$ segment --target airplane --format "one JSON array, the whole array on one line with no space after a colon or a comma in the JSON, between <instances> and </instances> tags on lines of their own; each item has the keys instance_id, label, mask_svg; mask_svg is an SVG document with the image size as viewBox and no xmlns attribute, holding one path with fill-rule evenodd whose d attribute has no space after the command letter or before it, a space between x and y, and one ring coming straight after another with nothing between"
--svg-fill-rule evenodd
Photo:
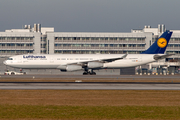
<instances>
[{"instance_id":1,"label":"airplane","mask_svg":"<svg viewBox=\"0 0 180 120\"><path fill-rule=\"evenodd\" d=\"M6 60L3 63L8 66L15 68L26 69L58 69L62 71L62 72L84 70L83 76L84 75L96 75L96 73L92 70L105 69L118 69L123 68L134 67L145 64L157 61L157 60L166 58L167 57L173 55L171 54L164 54L165 51L171 37L172 34L173 33L167 30L145 51L140 54L30 54L18 55L10 57Z\"/></svg>"}]
</instances>

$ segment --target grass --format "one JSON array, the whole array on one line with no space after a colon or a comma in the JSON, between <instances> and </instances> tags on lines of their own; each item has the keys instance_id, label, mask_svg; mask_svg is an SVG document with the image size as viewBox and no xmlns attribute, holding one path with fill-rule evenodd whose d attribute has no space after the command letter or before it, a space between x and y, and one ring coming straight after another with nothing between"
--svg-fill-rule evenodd
<instances>
[{"instance_id":1,"label":"grass","mask_svg":"<svg viewBox=\"0 0 180 120\"><path fill-rule=\"evenodd\" d=\"M142 90L0 90L0 105L6 104L13 105L60 105L65 106L63 105L72 106L127 106L125 105L132 106L180 106L180 91L176 91L174 90L170 91L156 90L146 90L148 91Z\"/></svg>"},{"instance_id":2,"label":"grass","mask_svg":"<svg viewBox=\"0 0 180 120\"><path fill-rule=\"evenodd\" d=\"M1 110L0 118L3 119L54 119L70 119L68 120L77 119L105 119L172 119L170 120L180 119L180 107L174 106L160 106L162 107L156 106L57 106L47 105L49 106L36 105L30 106L32 105L0 105L0 112Z\"/></svg>"},{"instance_id":3,"label":"grass","mask_svg":"<svg viewBox=\"0 0 180 120\"><path fill-rule=\"evenodd\" d=\"M9 120L9 119L32 120L50 120L54 119L71 120L97 120L95 119L104 120L117 120L122 119L127 120L131 119L138 120L146 120L144 119L153 120L160 120L165 119L174 120L180 119L180 91L167 91L149 90L145 91L139 90L133 91L135 90L0 90L0 119Z\"/></svg>"}]
</instances>

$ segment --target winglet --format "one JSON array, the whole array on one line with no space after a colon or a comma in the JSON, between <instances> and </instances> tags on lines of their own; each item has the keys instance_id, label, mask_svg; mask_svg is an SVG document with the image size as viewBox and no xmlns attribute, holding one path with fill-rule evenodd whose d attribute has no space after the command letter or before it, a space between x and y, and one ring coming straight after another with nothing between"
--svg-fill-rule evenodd
<instances>
[{"instance_id":1,"label":"winglet","mask_svg":"<svg viewBox=\"0 0 180 120\"><path fill-rule=\"evenodd\" d=\"M167 31L162 34L148 49L142 53L140 54L164 54L165 51L167 46L168 46L168 44L172 34L172 32L171 32L167 30Z\"/></svg>"}]
</instances>

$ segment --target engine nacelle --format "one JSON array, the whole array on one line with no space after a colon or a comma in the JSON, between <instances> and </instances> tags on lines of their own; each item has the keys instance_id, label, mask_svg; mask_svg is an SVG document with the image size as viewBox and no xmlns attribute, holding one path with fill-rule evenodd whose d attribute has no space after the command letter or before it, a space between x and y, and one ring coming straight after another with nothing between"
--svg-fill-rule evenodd
<instances>
[{"instance_id":1,"label":"engine nacelle","mask_svg":"<svg viewBox=\"0 0 180 120\"><path fill-rule=\"evenodd\" d=\"M99 68L103 67L104 63L96 62L88 62L87 67L90 68Z\"/></svg>"},{"instance_id":2,"label":"engine nacelle","mask_svg":"<svg viewBox=\"0 0 180 120\"><path fill-rule=\"evenodd\" d=\"M84 69L81 67L83 66L75 65L68 65L66 66L58 66L57 69L59 69L64 72L65 71L76 71Z\"/></svg>"},{"instance_id":3,"label":"engine nacelle","mask_svg":"<svg viewBox=\"0 0 180 120\"><path fill-rule=\"evenodd\" d=\"M73 71L82 70L83 69L82 66L74 65L67 65L66 70L69 71Z\"/></svg>"}]
</instances>

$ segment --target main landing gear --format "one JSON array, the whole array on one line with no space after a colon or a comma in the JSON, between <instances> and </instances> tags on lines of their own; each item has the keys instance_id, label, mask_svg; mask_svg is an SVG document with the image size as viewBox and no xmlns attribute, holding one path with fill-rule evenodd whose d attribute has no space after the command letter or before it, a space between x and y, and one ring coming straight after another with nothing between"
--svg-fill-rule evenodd
<instances>
[{"instance_id":1,"label":"main landing gear","mask_svg":"<svg viewBox=\"0 0 180 120\"><path fill-rule=\"evenodd\" d=\"M85 71L83 74L84 75L96 75L96 74L93 70L92 68L91 71L88 71L86 68Z\"/></svg>"}]
</instances>

